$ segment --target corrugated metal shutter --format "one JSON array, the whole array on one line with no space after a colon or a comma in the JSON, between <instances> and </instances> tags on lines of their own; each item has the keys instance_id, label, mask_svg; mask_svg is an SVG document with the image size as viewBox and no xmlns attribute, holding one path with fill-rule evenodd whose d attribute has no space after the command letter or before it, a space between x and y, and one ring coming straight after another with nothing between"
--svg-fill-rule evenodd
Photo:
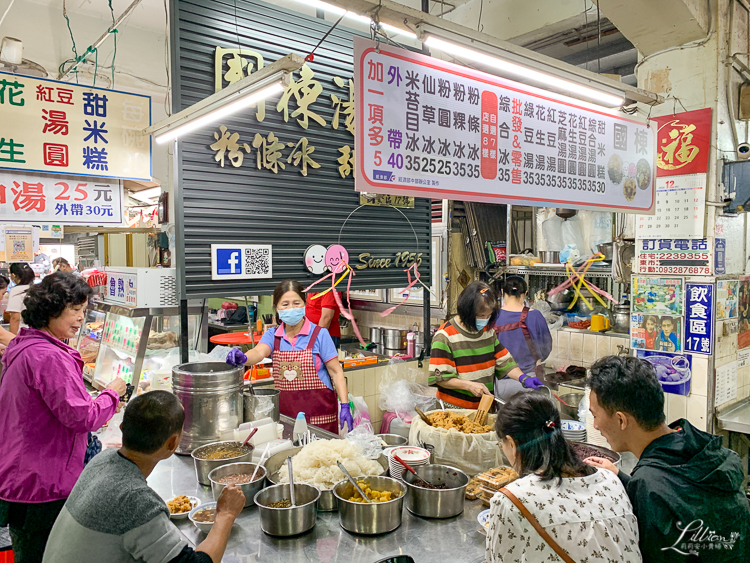
<instances>
[{"instance_id":1,"label":"corrugated metal shutter","mask_svg":"<svg viewBox=\"0 0 750 563\"><path fill-rule=\"evenodd\" d=\"M351 176L343 180L338 171L339 148L345 145L354 146L354 138L344 127L342 115L338 130L330 127L335 109L330 101L333 93L348 100L348 89L340 88L332 81L337 76L347 80L353 76L353 32L339 25L316 52L314 62L308 63L324 90L310 107L326 121L325 129L311 120L306 131L290 116L288 124L276 109L277 97L266 101L266 120L258 122L253 108L179 141L176 177L178 185L176 208L184 230L184 248L177 247L178 273L183 266L180 282L184 298L271 293L278 280L294 277L304 283L318 278L305 271L302 254L310 244L336 244L344 221L349 217L341 235L341 243L348 249L353 267L359 254L368 252L375 258L393 258L398 251L422 252L420 271L425 282L430 284L430 200L417 198L414 209L401 209L411 222L411 226L398 211L391 208L366 207L355 211L360 202ZM172 0L174 110L181 110L214 93L214 54L216 46L237 48L234 2L218 0ZM291 52L306 56L332 24L258 1L236 0L237 18L241 47L262 53L266 65ZM291 149L283 151L285 169L277 174L256 168L256 151L246 155L241 166L235 168L227 161L222 169L214 160L214 152L209 148L220 125L226 125L230 132L240 134L240 144L251 144L256 132L265 137L272 131L283 142L298 142L304 135L315 148L312 158L322 166L309 170L306 178L286 160ZM273 279L212 282L209 247L213 243L273 244ZM406 277L401 268L358 270L352 287L365 288L404 287Z\"/></svg>"}]
</instances>

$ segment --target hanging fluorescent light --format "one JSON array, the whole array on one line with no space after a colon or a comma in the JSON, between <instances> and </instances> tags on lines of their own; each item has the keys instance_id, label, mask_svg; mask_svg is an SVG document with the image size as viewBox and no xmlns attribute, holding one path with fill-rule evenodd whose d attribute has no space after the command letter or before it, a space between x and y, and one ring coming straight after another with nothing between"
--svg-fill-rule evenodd
<instances>
[{"instance_id":1,"label":"hanging fluorescent light","mask_svg":"<svg viewBox=\"0 0 750 563\"><path fill-rule=\"evenodd\" d=\"M578 97L582 97L607 107L620 107L624 102L624 97L615 95L559 78L553 75L535 70L525 66L520 65L450 42L429 35L423 42L427 46L444 52L450 55L495 68L505 73L516 75L523 79L537 82L543 87L553 88L565 91Z\"/></svg>"},{"instance_id":2,"label":"hanging fluorescent light","mask_svg":"<svg viewBox=\"0 0 750 563\"><path fill-rule=\"evenodd\" d=\"M291 74L302 67L304 60L298 55L290 54L225 88L160 122L145 129L143 134L154 135L156 142L160 144L199 129L281 92L290 82Z\"/></svg>"},{"instance_id":3,"label":"hanging fluorescent light","mask_svg":"<svg viewBox=\"0 0 750 563\"><path fill-rule=\"evenodd\" d=\"M345 15L346 18L354 20L369 26L373 22L370 18L366 16L358 14L319 0L297 0L299 3L321 10L329 12L335 16L340 16ZM380 24L383 29L391 33L400 35L417 40L417 34L404 30L388 24Z\"/></svg>"}]
</instances>

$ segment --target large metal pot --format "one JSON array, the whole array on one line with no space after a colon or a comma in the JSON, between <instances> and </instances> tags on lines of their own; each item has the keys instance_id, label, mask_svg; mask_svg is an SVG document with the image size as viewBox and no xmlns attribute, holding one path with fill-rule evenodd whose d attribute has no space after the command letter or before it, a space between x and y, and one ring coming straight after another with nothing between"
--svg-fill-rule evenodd
<instances>
[{"instance_id":1,"label":"large metal pot","mask_svg":"<svg viewBox=\"0 0 750 563\"><path fill-rule=\"evenodd\" d=\"M370 341L379 345L382 345L382 328L378 327L370 327Z\"/></svg>"},{"instance_id":2,"label":"large metal pot","mask_svg":"<svg viewBox=\"0 0 750 563\"><path fill-rule=\"evenodd\" d=\"M203 456L224 445L242 446L242 442L236 441L221 441L208 444L195 449L191 454L194 460L197 481L202 485L210 486L209 474L215 469L222 466L238 462L251 462L254 448L251 444L245 445L246 452L238 456L226 459L220 459L216 460L206 459Z\"/></svg>"},{"instance_id":3,"label":"large metal pot","mask_svg":"<svg viewBox=\"0 0 750 563\"><path fill-rule=\"evenodd\" d=\"M244 418L244 422L249 422L258 420L270 416L274 422L279 423L279 401L280 391L272 387L256 388L249 388L249 386L243 390ZM267 412L269 406L273 405L271 411Z\"/></svg>"},{"instance_id":4,"label":"large metal pot","mask_svg":"<svg viewBox=\"0 0 750 563\"><path fill-rule=\"evenodd\" d=\"M341 482L334 486L333 493L339 503L339 511L340 525L346 530L353 533L367 535L374 535L388 533L398 528L401 524L404 499L406 492L406 487L403 482L389 477L365 477L356 479L365 481L371 489L383 492L392 492L394 497L391 501L371 503L361 503L345 500L355 495L355 490L352 484L347 480Z\"/></svg>"},{"instance_id":5,"label":"large metal pot","mask_svg":"<svg viewBox=\"0 0 750 563\"><path fill-rule=\"evenodd\" d=\"M296 455L303 447L297 447L295 448L287 449L272 456L264 463L267 471L267 478L272 484L280 484L278 472L282 465L286 463L287 457ZM331 490L321 490L320 500L318 500L317 509L321 511L330 512L338 510L338 502ZM385 456L381 455L377 460L383 468L382 476L386 475L388 471L388 462Z\"/></svg>"},{"instance_id":6,"label":"large metal pot","mask_svg":"<svg viewBox=\"0 0 750 563\"><path fill-rule=\"evenodd\" d=\"M406 336L408 332L407 330L390 329L382 329L383 344L383 348L392 351L405 351L407 348L407 341Z\"/></svg>"},{"instance_id":7,"label":"large metal pot","mask_svg":"<svg viewBox=\"0 0 750 563\"><path fill-rule=\"evenodd\" d=\"M227 485L217 481L221 478L236 474L248 474L253 475L258 464L243 462L224 465L213 470L208 474L208 478L211 484L212 492L215 501L218 501L220 494ZM256 479L251 482L238 485L246 497L246 502L245 507L253 506L254 498L257 493L264 488L266 473L265 467L260 466L256 475Z\"/></svg>"},{"instance_id":8,"label":"large metal pot","mask_svg":"<svg viewBox=\"0 0 750 563\"><path fill-rule=\"evenodd\" d=\"M275 508L267 505L286 499L290 499L290 484L272 486L262 490L255 495L254 501L257 506L260 517L262 530L267 534L274 536L288 537L304 533L314 527L317 516L316 505L321 493L317 488L306 484L295 484L294 489L296 506L288 508Z\"/></svg>"},{"instance_id":9,"label":"large metal pot","mask_svg":"<svg viewBox=\"0 0 750 563\"><path fill-rule=\"evenodd\" d=\"M562 419L578 420L579 404L584 395L583 393L568 393L561 396L558 400L558 409ZM563 400L567 405L562 403Z\"/></svg>"},{"instance_id":10,"label":"large metal pot","mask_svg":"<svg viewBox=\"0 0 750 563\"><path fill-rule=\"evenodd\" d=\"M412 485L416 477L410 472L406 471L402 477L408 489L406 501L406 508L415 515L430 518L448 518L456 516L462 513L464 508L465 491L470 479L468 475L458 469L442 465L427 465L415 468L418 477L434 485L446 484L447 489L429 489Z\"/></svg>"},{"instance_id":11,"label":"large metal pot","mask_svg":"<svg viewBox=\"0 0 750 563\"><path fill-rule=\"evenodd\" d=\"M222 362L197 362L177 365L172 368L173 392L181 402L185 410L185 422L183 428L183 437L176 453L189 454L196 448L209 443L218 441L223 432L236 429L243 421L243 404L242 400L243 378L243 370L239 367L232 367Z\"/></svg>"}]
</instances>

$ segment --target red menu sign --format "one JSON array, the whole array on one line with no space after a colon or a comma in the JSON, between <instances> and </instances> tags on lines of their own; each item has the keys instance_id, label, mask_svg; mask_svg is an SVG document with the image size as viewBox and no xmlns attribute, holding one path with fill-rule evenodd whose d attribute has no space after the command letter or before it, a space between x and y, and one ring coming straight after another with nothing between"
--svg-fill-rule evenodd
<instances>
[{"instance_id":1,"label":"red menu sign","mask_svg":"<svg viewBox=\"0 0 750 563\"><path fill-rule=\"evenodd\" d=\"M663 116L651 119L657 124L657 176L669 176L702 173L707 173L711 131L711 108L704 109Z\"/></svg>"}]
</instances>

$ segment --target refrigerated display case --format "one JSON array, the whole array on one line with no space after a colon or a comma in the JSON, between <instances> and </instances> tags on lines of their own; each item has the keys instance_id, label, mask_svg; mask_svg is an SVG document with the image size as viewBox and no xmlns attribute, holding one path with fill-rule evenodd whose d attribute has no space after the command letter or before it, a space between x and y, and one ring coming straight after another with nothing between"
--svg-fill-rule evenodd
<instances>
[{"instance_id":1,"label":"refrigerated display case","mask_svg":"<svg viewBox=\"0 0 750 563\"><path fill-rule=\"evenodd\" d=\"M101 331L101 339L91 380L92 385L99 389L106 387L114 378L119 377L137 387L143 374L160 368L169 355L179 355L180 317L178 307L160 308L130 308L103 302L98 302L95 307L95 311L103 316ZM201 306L188 306L188 334L189 350L206 351L208 332L206 309Z\"/></svg>"},{"instance_id":2,"label":"refrigerated display case","mask_svg":"<svg viewBox=\"0 0 750 563\"><path fill-rule=\"evenodd\" d=\"M84 363L84 378L91 382L101 341L105 317L105 312L97 310L98 301L91 301L89 303L84 322L76 337L69 342L70 346L78 350Z\"/></svg>"}]
</instances>

